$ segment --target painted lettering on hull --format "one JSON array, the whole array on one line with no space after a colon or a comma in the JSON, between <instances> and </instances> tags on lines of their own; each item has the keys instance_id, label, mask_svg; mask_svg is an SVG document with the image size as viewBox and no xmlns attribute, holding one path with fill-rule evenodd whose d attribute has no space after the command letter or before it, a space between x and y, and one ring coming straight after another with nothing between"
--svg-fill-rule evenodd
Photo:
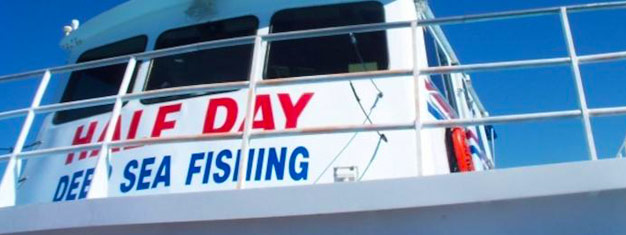
<instances>
[{"instance_id":1,"label":"painted lettering on hull","mask_svg":"<svg viewBox=\"0 0 626 235\"><path fill-rule=\"evenodd\" d=\"M298 97L294 99L290 94L282 93L276 94L282 110L281 114L276 113L273 109L272 102L269 94L259 94L256 99L254 113L254 117L258 117L253 122L253 129L273 130L277 129L275 119L275 115L280 115L282 114L285 120L285 124L282 128L288 129L297 128L299 119L315 93L310 92L302 94ZM238 131L242 131L244 120L240 121L238 126L237 120L238 116L244 112L239 111L242 109L235 99L227 97L209 99L206 107L204 122L201 130L203 134L220 133L224 133ZM160 137L163 133L168 131L175 132L177 127L177 123L185 120L178 120L174 115L182 110L185 103L176 103L162 106L158 108L149 137ZM108 123L104 123L104 129L99 133L95 133L101 123L94 121L88 124L79 126L75 130L72 145L80 145L103 141L105 133L108 128ZM125 140L137 139L139 125L146 121L142 119L145 116L143 110L136 110L133 113L128 130L125 134ZM68 153L64 164L68 165L74 162L98 155L98 150L80 152L76 160L76 153ZM122 124L125 120L120 116L114 131L113 141L117 141L122 139ZM225 122L217 123L217 113L223 113ZM139 147L140 146L130 146L122 149L116 148L112 149L113 152ZM99 134L99 138L95 138L96 134Z\"/></svg>"},{"instance_id":2,"label":"painted lettering on hull","mask_svg":"<svg viewBox=\"0 0 626 235\"><path fill-rule=\"evenodd\" d=\"M126 163L120 170L112 169L110 174L120 174L122 179L117 188L122 193L126 193L167 188L173 185L188 187L194 187L200 185L217 185L237 182L241 150L233 151L229 149L225 149L217 151L198 152L190 154L184 179L179 182L172 181L172 156L168 155L161 157L151 157L134 159ZM291 182L306 181L309 177L309 164L310 154L308 149L302 145L294 148L283 147L255 148L249 150L249 156L247 164L246 181L267 181L280 182L287 181ZM93 178L94 168L90 168L86 170L80 170L59 178L53 197L53 202L78 200L86 198Z\"/></svg>"}]
</instances>

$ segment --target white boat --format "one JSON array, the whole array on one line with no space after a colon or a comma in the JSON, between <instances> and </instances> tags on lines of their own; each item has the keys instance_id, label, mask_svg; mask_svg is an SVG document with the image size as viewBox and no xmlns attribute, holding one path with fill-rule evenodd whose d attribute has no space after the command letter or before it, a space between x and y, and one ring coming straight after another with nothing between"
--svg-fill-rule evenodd
<instances>
[{"instance_id":1,"label":"white boat","mask_svg":"<svg viewBox=\"0 0 626 235\"><path fill-rule=\"evenodd\" d=\"M623 159L598 160L589 117L626 113L626 107L588 108L578 64L626 59L626 51L577 56L570 30L568 15L576 12L626 7L626 1L442 18L436 18L426 2L409 0L342 1L336 0L299 1L135 0L119 5L81 25L73 21L60 45L67 50L73 64L0 77L0 82L10 82L35 76L43 77L30 108L1 112L0 119L26 117L14 150L0 159L8 162L0 187L0 233L93 234L127 233L148 234L319 234L323 233L342 234L447 234L458 233L483 234L624 234L626 185ZM439 25L546 15L559 14L570 57L471 64L462 64ZM578 92L579 110L490 116L471 85L470 72L557 65L570 65ZM494 124L561 118L580 118L585 128L590 161L573 163L496 170ZM48 113L39 131L35 149L24 149L36 114ZM65 73L71 74L59 91L48 89L49 82ZM59 94L58 104L41 104L45 92Z\"/></svg>"}]
</instances>

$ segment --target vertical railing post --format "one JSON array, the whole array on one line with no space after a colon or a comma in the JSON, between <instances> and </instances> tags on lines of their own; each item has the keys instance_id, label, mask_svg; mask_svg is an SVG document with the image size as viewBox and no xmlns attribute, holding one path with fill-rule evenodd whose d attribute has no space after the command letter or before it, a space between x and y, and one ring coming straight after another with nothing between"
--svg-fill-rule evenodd
<instances>
[{"instance_id":1,"label":"vertical railing post","mask_svg":"<svg viewBox=\"0 0 626 235\"><path fill-rule=\"evenodd\" d=\"M564 34L571 63L571 68L573 73L573 77L575 82L578 99L579 107L581 111L588 150L589 155L591 160L597 160L598 158L590 119L590 115L586 99L584 87L580 70L579 61L576 51L567 12L567 8L561 6L560 11L561 21Z\"/></svg>"},{"instance_id":2,"label":"vertical railing post","mask_svg":"<svg viewBox=\"0 0 626 235\"><path fill-rule=\"evenodd\" d=\"M242 142L240 158L238 162L239 163L238 168L237 182L236 189L243 189L245 186L249 154L250 135L253 128L254 115L256 103L256 91L257 81L260 79L259 74L259 68L261 60L261 57L264 41L263 37L259 35L255 39L252 61L252 66L249 78L249 86L247 96L247 105L244 122L244 127L242 135Z\"/></svg>"},{"instance_id":3,"label":"vertical railing post","mask_svg":"<svg viewBox=\"0 0 626 235\"><path fill-rule=\"evenodd\" d=\"M421 80L420 69L418 54L418 50L419 46L417 42L418 30L417 24L417 20L412 22L411 23L412 43L413 69L414 90L415 100L415 120L416 142L417 173L417 176L423 176L424 170L422 155L422 130L423 128L421 96L422 94L422 84Z\"/></svg>"},{"instance_id":4,"label":"vertical railing post","mask_svg":"<svg viewBox=\"0 0 626 235\"><path fill-rule=\"evenodd\" d=\"M109 145L113 138L117 123L119 121L123 104L122 96L126 95L137 63L136 58L131 57L128 62L117 96L109 121L108 126L106 129L105 137L102 143L97 160L94 174L92 179L87 198L89 199L98 198L104 198L108 196L109 157Z\"/></svg>"},{"instance_id":5,"label":"vertical railing post","mask_svg":"<svg viewBox=\"0 0 626 235\"><path fill-rule=\"evenodd\" d=\"M17 179L20 174L21 166L19 156L23 149L26 140L29 134L36 115L35 109L39 107L40 105L52 75L48 69L44 74L35 95L30 108L26 116L21 130L8 163L5 170L4 175L0 184L0 207L5 207L14 206L16 203L16 187Z\"/></svg>"}]
</instances>

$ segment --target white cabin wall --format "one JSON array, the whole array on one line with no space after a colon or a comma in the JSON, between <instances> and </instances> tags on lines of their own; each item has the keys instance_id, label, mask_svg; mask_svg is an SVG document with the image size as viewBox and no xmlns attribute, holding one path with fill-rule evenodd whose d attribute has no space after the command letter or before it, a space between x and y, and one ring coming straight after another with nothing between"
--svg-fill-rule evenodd
<instances>
[{"instance_id":1,"label":"white cabin wall","mask_svg":"<svg viewBox=\"0 0 626 235\"><path fill-rule=\"evenodd\" d=\"M283 9L359 1L340 1L336 0L310 1L277 0L270 3L263 1L251 1L247 4L233 1L217 1L216 6L219 10L209 17L199 20L192 20L183 14L189 1L167 1L153 3L167 8L156 7L151 11L146 10L147 17L133 19L125 24L118 24L114 27L92 26L103 31L77 31L75 37L86 37L84 43L74 48L70 57L73 62L86 50L135 36L144 34L148 36L147 51L151 51L159 35L168 30L201 23L247 15L256 15L259 19L258 35L268 34L270 18L275 12ZM442 174L449 173L445 143L445 130L422 130L421 149L416 148L417 134L415 130L383 132L389 137L389 143L381 146L379 154L363 180L372 180ZM306 110L312 110L302 116L299 127L306 128L330 125L360 125L364 119L346 82L334 82L258 89L258 93L271 94L286 92L298 98L303 92L316 91L315 99ZM185 120L178 123L177 130L168 130L164 136L199 134L198 126L202 123L207 101L206 96L150 105L143 104L138 100L129 101L124 107L122 113L122 133L126 133L129 128L129 120L132 112L143 109L144 115L139 128L139 137L147 137L152 127L159 106L176 103L184 103L181 111L168 117L170 121L185 116ZM389 79L376 79L377 83L385 90L385 97L381 99L377 109L371 116L375 124L383 124L412 122L417 114L414 79L410 76ZM130 150L114 161L116 172L109 182L112 189L119 188L119 183L125 181L120 173L128 161L150 156L163 157L164 151L175 157L176 172L185 171L186 161L192 151L218 150L224 146L233 151L240 147L241 140L221 144L217 142L204 142L164 145ZM415 63L421 68L428 67L422 27L412 36L411 28L388 30L389 70L412 69ZM326 164L350 137L350 133L284 138L254 139L250 146L259 148L264 146L289 147L305 144L319 157L316 161ZM47 180L70 174L91 165L89 160L69 166L63 166L64 155L55 159L49 158L43 159L31 169L30 174L49 171L52 163L63 171L53 171L54 175L34 184L35 178L22 191L24 203L47 201L57 185L55 181L43 190L37 185L47 185ZM363 132L357 137L356 144L346 148L346 156L331 166L358 166L362 171L366 168L379 138L374 132ZM109 114L101 114L96 116L57 126L48 121L42 132L49 132L47 138L51 140L46 147L69 145L78 125L87 125L89 121L98 121L97 135L101 133ZM412 0L385 0L384 5L386 22L409 21L418 18ZM225 184L208 189L202 185L193 188L173 186L152 191L140 191L122 194L114 190L108 195L115 196L172 192L232 189L234 185ZM368 108L374 103L377 93L368 80L354 81L355 87L359 90L363 104ZM418 87L420 112L423 121L434 120L427 110L428 94L421 83ZM333 183L332 171L322 174L324 165L316 163L311 169L308 183L321 174L320 183ZM150 66L150 62L143 62L140 66L139 74L134 87L134 92L142 92ZM306 182L279 182L275 184L270 182L256 182L249 187L283 186L301 184ZM243 107L247 91L243 89L230 94L220 95L234 98ZM119 10L124 14L131 14L134 6L149 1L137 0L123 5ZM261 79L265 60L258 60L258 67L253 73L256 78ZM105 14L92 23L105 22L109 16ZM266 48L262 47L257 58L265 58ZM282 109L272 96L274 110ZM276 115L277 124L285 121L282 115ZM413 60L413 48L417 54L417 61ZM243 116L237 117L237 124L241 123ZM45 191L45 199L38 196ZM174 179L178 184L185 179ZM413 44L414 36L416 49Z\"/></svg>"}]
</instances>

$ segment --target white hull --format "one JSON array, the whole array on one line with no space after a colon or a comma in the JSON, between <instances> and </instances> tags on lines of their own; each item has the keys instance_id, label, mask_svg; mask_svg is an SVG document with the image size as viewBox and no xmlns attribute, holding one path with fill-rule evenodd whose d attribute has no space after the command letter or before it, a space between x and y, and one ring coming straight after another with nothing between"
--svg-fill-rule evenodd
<instances>
[{"instance_id":1,"label":"white hull","mask_svg":"<svg viewBox=\"0 0 626 235\"><path fill-rule=\"evenodd\" d=\"M1 233L24 232L39 232L49 234L198 234L626 234L626 206L626 160L603 160L594 162L584 162L438 176L352 183L242 190L129 197L24 206L0 209L0 218L8 219L0 229Z\"/></svg>"}]
</instances>

